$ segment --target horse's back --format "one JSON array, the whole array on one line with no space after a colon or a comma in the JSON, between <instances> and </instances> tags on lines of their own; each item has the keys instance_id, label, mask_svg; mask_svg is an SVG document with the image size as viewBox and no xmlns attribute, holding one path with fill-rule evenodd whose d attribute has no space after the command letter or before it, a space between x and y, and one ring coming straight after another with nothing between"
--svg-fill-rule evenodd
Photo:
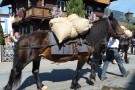
<instances>
[{"instance_id":1,"label":"horse's back","mask_svg":"<svg viewBox=\"0 0 135 90\"><path fill-rule=\"evenodd\" d=\"M48 33L44 31L40 30L36 30L38 31L35 31L31 33L23 35L22 34L22 39L19 41L19 45L23 46L30 45L41 45L45 43L46 41L47 35Z\"/></svg>"}]
</instances>

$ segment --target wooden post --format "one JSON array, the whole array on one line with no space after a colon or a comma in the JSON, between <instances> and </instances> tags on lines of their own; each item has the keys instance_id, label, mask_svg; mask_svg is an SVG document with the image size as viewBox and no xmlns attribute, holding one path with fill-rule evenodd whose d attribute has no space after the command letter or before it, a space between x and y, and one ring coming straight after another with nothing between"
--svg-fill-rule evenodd
<instances>
[{"instance_id":1,"label":"wooden post","mask_svg":"<svg viewBox=\"0 0 135 90\"><path fill-rule=\"evenodd\" d=\"M42 6L44 6L44 0L42 0Z\"/></svg>"}]
</instances>

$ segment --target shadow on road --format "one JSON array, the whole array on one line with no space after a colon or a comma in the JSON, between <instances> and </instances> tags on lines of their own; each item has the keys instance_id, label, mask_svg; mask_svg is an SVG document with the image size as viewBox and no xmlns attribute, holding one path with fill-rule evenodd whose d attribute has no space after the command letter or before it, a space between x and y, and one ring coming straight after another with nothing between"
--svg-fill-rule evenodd
<instances>
[{"instance_id":1,"label":"shadow on road","mask_svg":"<svg viewBox=\"0 0 135 90\"><path fill-rule=\"evenodd\" d=\"M135 90L135 74L134 72L132 79L131 77L131 81L129 82L127 87L126 90Z\"/></svg>"},{"instance_id":2,"label":"shadow on road","mask_svg":"<svg viewBox=\"0 0 135 90\"><path fill-rule=\"evenodd\" d=\"M58 82L70 80L74 77L75 71L74 71L71 69L56 69L52 70L52 72L46 73L47 72L43 73L40 73L40 77L42 81L47 81ZM33 75L32 75L27 78L25 80L22 84L18 89L19 90L21 90L31 85L35 84L35 80ZM89 73L91 70L87 68L88 69L82 69L81 74L81 79L83 75ZM85 77L86 81L87 80L89 79Z\"/></svg>"}]
</instances>

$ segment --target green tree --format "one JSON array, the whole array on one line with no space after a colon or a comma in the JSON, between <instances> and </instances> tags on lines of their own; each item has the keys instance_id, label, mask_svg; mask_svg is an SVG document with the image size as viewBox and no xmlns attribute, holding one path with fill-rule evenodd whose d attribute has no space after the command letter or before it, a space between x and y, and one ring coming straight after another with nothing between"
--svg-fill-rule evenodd
<instances>
[{"instance_id":1,"label":"green tree","mask_svg":"<svg viewBox=\"0 0 135 90\"><path fill-rule=\"evenodd\" d=\"M84 5L83 0L68 0L66 4L67 15L76 14L80 16L81 17L85 17L84 9L85 7L85 3Z\"/></svg>"},{"instance_id":2,"label":"green tree","mask_svg":"<svg viewBox=\"0 0 135 90\"><path fill-rule=\"evenodd\" d=\"M4 45L5 44L3 31L2 28L1 23L0 26L0 45Z\"/></svg>"}]
</instances>

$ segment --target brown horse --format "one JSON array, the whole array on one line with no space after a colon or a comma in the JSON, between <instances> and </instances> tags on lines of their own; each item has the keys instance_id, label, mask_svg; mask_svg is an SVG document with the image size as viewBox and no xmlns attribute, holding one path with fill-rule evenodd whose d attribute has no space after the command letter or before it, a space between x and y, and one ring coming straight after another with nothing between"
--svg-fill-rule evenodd
<instances>
[{"instance_id":1,"label":"brown horse","mask_svg":"<svg viewBox=\"0 0 135 90\"><path fill-rule=\"evenodd\" d=\"M76 50L75 50L76 52L70 55L52 55L51 48L53 46L50 42L48 38L48 33L50 32L45 31L41 31L39 30L29 34L21 36L19 41L18 41L15 53L14 60L14 65L11 71L8 83L7 84L4 88L4 90L12 90L13 85L18 84L18 81L19 83L21 77L22 71L25 67L27 65L31 62L33 62L33 67L32 72L36 81L37 88L40 90L46 90L48 86L44 86L41 81L39 75L39 69L41 56L44 56L45 58L54 62L59 62L57 63L64 62L78 60L75 76L72 80L71 88L73 89L77 89L82 87L81 86L78 82L80 77L79 76L83 66L87 61L91 66L91 72L90 79L95 79L95 66L94 62L90 57L93 53L94 52L94 48L100 44L100 41L105 38L109 35L114 36L119 36L124 35L124 33L122 29L120 27L117 21L117 20L110 16L111 17L105 18L104 18L94 23L92 27L86 35L80 36L80 38L82 37L87 40L86 41L85 43L87 46L88 51L86 52L80 52ZM76 47L72 49L77 49ZM74 46L74 45L75 44L71 45Z\"/></svg>"}]
</instances>

